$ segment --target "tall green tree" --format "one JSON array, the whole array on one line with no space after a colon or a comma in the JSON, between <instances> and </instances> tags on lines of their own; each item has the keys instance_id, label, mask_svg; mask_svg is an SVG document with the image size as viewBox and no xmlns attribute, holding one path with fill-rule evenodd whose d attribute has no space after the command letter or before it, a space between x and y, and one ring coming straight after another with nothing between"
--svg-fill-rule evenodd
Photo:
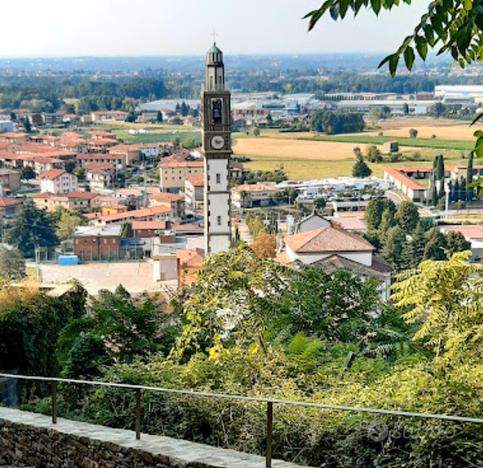
<instances>
[{"instance_id":1,"label":"tall green tree","mask_svg":"<svg viewBox=\"0 0 483 468\"><path fill-rule=\"evenodd\" d=\"M473 175L474 167L474 154L472 150L469 155L468 159L467 172L466 181L467 179L467 190L466 195L467 201L471 202L473 200L474 196L474 191L473 186L472 188L474 173Z\"/></svg>"},{"instance_id":2,"label":"tall green tree","mask_svg":"<svg viewBox=\"0 0 483 468\"><path fill-rule=\"evenodd\" d=\"M18 216L16 217L7 233L7 241L12 245L19 249L22 254L26 257L33 257L35 253L35 249L41 247L53 247L58 245L58 240L55 226L51 217L45 210L39 209L31 202L27 202Z\"/></svg>"},{"instance_id":3,"label":"tall green tree","mask_svg":"<svg viewBox=\"0 0 483 468\"><path fill-rule=\"evenodd\" d=\"M409 234L414 231L419 222L419 212L417 206L413 203L409 201L403 201L398 207L395 215L395 219L398 224L405 232Z\"/></svg>"},{"instance_id":4,"label":"tall green tree","mask_svg":"<svg viewBox=\"0 0 483 468\"><path fill-rule=\"evenodd\" d=\"M436 158L436 180L441 181L445 180L444 179L445 173L445 169L444 156L439 154Z\"/></svg>"},{"instance_id":5,"label":"tall green tree","mask_svg":"<svg viewBox=\"0 0 483 468\"><path fill-rule=\"evenodd\" d=\"M413 247L414 257L413 268L423 261L426 245L425 229L420 221L417 226L412 235L412 241Z\"/></svg>"},{"instance_id":6,"label":"tall green tree","mask_svg":"<svg viewBox=\"0 0 483 468\"><path fill-rule=\"evenodd\" d=\"M446 260L447 258L446 254L447 244L445 236L436 228L431 228L426 234L426 242L424 254L424 260Z\"/></svg>"},{"instance_id":7,"label":"tall green tree","mask_svg":"<svg viewBox=\"0 0 483 468\"><path fill-rule=\"evenodd\" d=\"M389 230L396 225L396 221L393 212L388 208L386 208L383 213L381 218L381 222L379 226L378 233L379 239L383 244Z\"/></svg>"},{"instance_id":8,"label":"tall green tree","mask_svg":"<svg viewBox=\"0 0 483 468\"><path fill-rule=\"evenodd\" d=\"M372 174L372 171L366 163L363 158L361 154L356 157L356 161L352 169L352 176L355 177L363 178L368 177Z\"/></svg>"},{"instance_id":9,"label":"tall green tree","mask_svg":"<svg viewBox=\"0 0 483 468\"><path fill-rule=\"evenodd\" d=\"M399 226L395 226L390 228L386 235L381 252L381 255L397 270L401 270L402 257L402 253L403 247L406 241L406 237L404 232Z\"/></svg>"},{"instance_id":10,"label":"tall green tree","mask_svg":"<svg viewBox=\"0 0 483 468\"><path fill-rule=\"evenodd\" d=\"M459 232L451 231L446 234L446 244L447 242L446 253L449 258L454 254L460 252L467 251L471 249L471 243L467 241L463 235Z\"/></svg>"}]
</instances>

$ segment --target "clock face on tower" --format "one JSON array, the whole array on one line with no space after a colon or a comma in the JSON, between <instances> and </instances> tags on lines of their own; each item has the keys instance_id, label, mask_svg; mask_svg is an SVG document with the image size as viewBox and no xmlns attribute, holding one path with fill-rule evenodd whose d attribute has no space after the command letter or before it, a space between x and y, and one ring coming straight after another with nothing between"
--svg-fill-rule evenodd
<instances>
[{"instance_id":1,"label":"clock face on tower","mask_svg":"<svg viewBox=\"0 0 483 468\"><path fill-rule=\"evenodd\" d=\"M217 136L212 137L211 142L212 149L219 150L223 148L225 144L225 140L223 136L219 135L215 135Z\"/></svg>"}]
</instances>

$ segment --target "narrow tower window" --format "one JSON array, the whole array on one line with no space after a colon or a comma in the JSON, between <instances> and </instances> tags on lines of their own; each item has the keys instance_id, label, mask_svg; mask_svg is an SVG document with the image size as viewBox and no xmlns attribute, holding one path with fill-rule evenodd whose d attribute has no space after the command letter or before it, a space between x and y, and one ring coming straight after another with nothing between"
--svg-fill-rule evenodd
<instances>
[{"instance_id":1,"label":"narrow tower window","mask_svg":"<svg viewBox=\"0 0 483 468\"><path fill-rule=\"evenodd\" d=\"M220 226L221 226L221 216L217 216L217 225Z\"/></svg>"},{"instance_id":2,"label":"narrow tower window","mask_svg":"<svg viewBox=\"0 0 483 468\"><path fill-rule=\"evenodd\" d=\"M219 184L221 183L221 174L217 173L216 176L216 183Z\"/></svg>"}]
</instances>

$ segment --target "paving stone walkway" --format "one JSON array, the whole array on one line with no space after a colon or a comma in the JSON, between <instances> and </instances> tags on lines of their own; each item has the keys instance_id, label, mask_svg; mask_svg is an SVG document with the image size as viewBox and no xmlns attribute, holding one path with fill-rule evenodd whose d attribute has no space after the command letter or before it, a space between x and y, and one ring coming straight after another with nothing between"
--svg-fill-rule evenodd
<instances>
[{"instance_id":1,"label":"paving stone walkway","mask_svg":"<svg viewBox=\"0 0 483 468\"><path fill-rule=\"evenodd\" d=\"M78 438L86 438L105 443L108 447L116 446L137 451L142 451L152 455L161 455L169 460L169 466L178 467L197 466L223 468L265 468L265 461L263 457L244 453L233 450L217 448L197 443L160 436L154 436L146 434L141 434L141 440L136 440L134 431L117 429L59 418L57 424L53 425L49 416L7 408L0 407L0 422L3 421L24 426L32 426L38 429L44 428L51 431L56 431L65 435L71 435ZM273 459L272 468L300 468L300 465ZM102 465L101 459L98 464Z\"/></svg>"}]
</instances>

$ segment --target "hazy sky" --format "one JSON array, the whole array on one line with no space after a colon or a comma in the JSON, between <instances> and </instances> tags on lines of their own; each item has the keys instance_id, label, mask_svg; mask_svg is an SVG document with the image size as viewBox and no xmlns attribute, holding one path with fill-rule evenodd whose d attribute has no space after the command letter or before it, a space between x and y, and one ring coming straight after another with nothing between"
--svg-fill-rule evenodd
<instances>
[{"instance_id":1,"label":"hazy sky","mask_svg":"<svg viewBox=\"0 0 483 468\"><path fill-rule=\"evenodd\" d=\"M203 54L212 40L212 32L216 29L218 42L226 53L301 53L369 51L373 52L393 50L413 28L429 0L419 0L414 7L403 4L396 12L381 14L379 18L367 13L361 14L355 22L352 17L337 23L328 18L323 19L313 32L308 33L306 21L301 20L303 15L321 4L323 0L16 0L7 0L1 4L1 26L0 57L26 56L135 55Z\"/></svg>"}]
</instances>

